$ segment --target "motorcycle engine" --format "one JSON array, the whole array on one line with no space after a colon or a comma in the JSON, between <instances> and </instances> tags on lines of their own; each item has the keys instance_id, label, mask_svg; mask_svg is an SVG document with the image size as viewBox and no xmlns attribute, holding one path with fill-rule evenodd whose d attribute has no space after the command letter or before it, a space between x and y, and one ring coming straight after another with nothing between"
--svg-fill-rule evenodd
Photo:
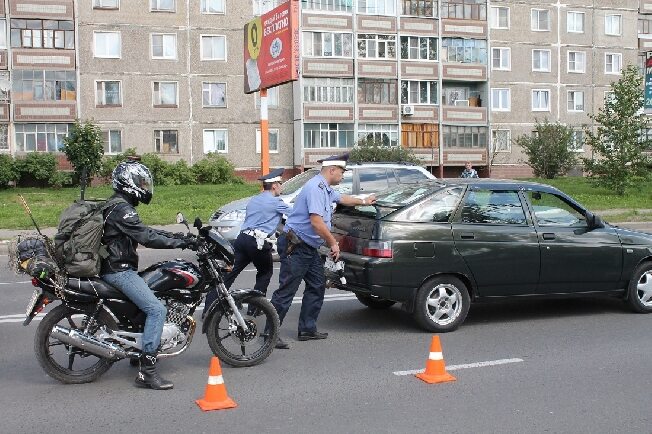
<instances>
[{"instance_id":1,"label":"motorcycle engine","mask_svg":"<svg viewBox=\"0 0 652 434\"><path fill-rule=\"evenodd\" d=\"M190 308L182 303L174 300L167 300L167 314L161 337L161 349L164 351L174 347L185 343L187 339L188 323L188 318L187 318Z\"/></svg>"}]
</instances>

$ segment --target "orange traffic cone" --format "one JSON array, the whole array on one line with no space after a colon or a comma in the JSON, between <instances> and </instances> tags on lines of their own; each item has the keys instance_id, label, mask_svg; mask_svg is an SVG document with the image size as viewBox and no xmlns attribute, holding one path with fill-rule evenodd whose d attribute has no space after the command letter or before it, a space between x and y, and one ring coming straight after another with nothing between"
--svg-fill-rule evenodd
<instances>
[{"instance_id":1,"label":"orange traffic cone","mask_svg":"<svg viewBox=\"0 0 652 434\"><path fill-rule=\"evenodd\" d=\"M455 377L446 372L445 365L443 358L440 341L438 335L434 335L432 338L429 357L426 363L426 367L425 372L416 374L416 377L430 384L455 381Z\"/></svg>"},{"instance_id":2,"label":"orange traffic cone","mask_svg":"<svg viewBox=\"0 0 652 434\"><path fill-rule=\"evenodd\" d=\"M207 385L205 390L205 394L203 399L196 400L197 405L204 411L224 409L237 407L237 405L227 394L226 387L225 387L219 360L217 357L212 357L211 360Z\"/></svg>"}]
</instances>

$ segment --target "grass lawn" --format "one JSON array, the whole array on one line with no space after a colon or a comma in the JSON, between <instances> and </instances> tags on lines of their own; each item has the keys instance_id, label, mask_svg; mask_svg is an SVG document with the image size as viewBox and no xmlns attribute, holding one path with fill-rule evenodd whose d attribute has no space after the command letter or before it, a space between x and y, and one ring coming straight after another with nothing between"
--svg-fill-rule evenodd
<instances>
[{"instance_id":1,"label":"grass lawn","mask_svg":"<svg viewBox=\"0 0 652 434\"><path fill-rule=\"evenodd\" d=\"M175 223L176 212L182 211L191 224L198 215L205 223L217 208L236 199L255 194L261 190L259 184L243 184L239 185L203 185L181 186L155 186L153 201L148 205L141 205L137 208L142 220L149 225L162 225ZM75 200L79 198L79 188L51 189L18 188L0 191L0 229L33 229L31 221L21 206L18 194L23 194L37 222L41 228L57 226L61 212ZM108 198L113 192L110 186L87 188L86 198Z\"/></svg>"}]
</instances>

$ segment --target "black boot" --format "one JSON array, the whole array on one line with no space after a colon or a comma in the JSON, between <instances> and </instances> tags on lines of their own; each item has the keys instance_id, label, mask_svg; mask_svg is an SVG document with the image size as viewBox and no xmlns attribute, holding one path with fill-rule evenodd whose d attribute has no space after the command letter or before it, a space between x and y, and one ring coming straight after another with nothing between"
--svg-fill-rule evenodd
<instances>
[{"instance_id":1,"label":"black boot","mask_svg":"<svg viewBox=\"0 0 652 434\"><path fill-rule=\"evenodd\" d=\"M156 353L143 353L139 359L140 365L140 369L135 382L137 386L141 387L150 388L156 390L167 390L173 388L173 383L162 378L156 370L156 366L157 358Z\"/></svg>"}]
</instances>

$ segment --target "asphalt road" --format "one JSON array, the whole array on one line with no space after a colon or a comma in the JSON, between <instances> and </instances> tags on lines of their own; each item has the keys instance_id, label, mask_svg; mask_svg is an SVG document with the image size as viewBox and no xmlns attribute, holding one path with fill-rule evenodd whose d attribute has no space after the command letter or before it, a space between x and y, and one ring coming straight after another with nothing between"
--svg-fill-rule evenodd
<instances>
[{"instance_id":1,"label":"asphalt road","mask_svg":"<svg viewBox=\"0 0 652 434\"><path fill-rule=\"evenodd\" d=\"M473 305L465 323L458 331L441 335L444 358L457 382L428 385L410 375L397 375L393 372L423 369L428 352L431 335L417 328L409 315L395 307L385 311L370 311L344 292L329 290L319 321L320 329L331 333L326 341L297 342L296 333L299 305L293 305L281 331L291 345L291 350L275 350L263 364L250 368L222 367L228 394L239 404L236 409L202 413L193 401L203 395L211 353L203 335L198 335L186 354L160 362L161 372L176 384L172 391L148 391L132 386L136 370L121 360L94 384L64 386L46 376L34 358L32 346L36 324L23 328L21 315L33 289L25 276L14 276L4 266L0 270L0 380L0 433L62 432L75 433L102 432L234 432L328 432L413 432L488 433L557 432L580 433L652 432L651 392L652 316L632 314L617 299L521 300ZM142 266L163 258L190 255L176 252L143 251ZM245 271L234 286L253 286L254 271ZM473 363L519 358L507 364L479 367ZM276 273L269 291L278 286Z\"/></svg>"}]
</instances>

